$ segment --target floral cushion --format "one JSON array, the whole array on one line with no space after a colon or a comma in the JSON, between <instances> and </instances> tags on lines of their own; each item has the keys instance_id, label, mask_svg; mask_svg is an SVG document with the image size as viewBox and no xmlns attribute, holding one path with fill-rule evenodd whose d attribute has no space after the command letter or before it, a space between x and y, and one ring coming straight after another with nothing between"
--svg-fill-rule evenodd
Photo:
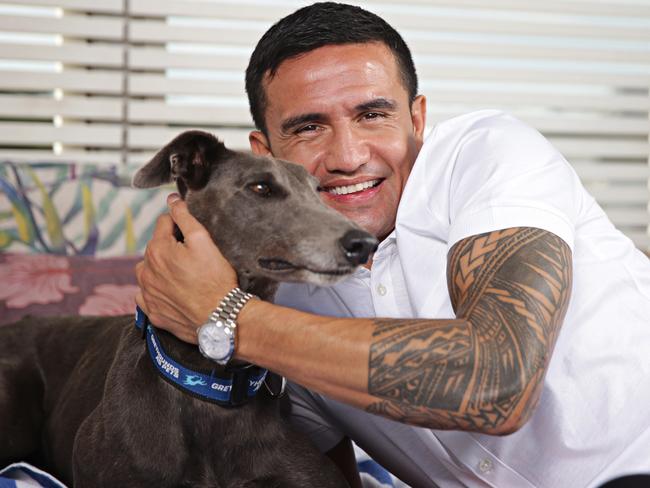
<instances>
[{"instance_id":1,"label":"floral cushion","mask_svg":"<svg viewBox=\"0 0 650 488\"><path fill-rule=\"evenodd\" d=\"M45 316L50 315L116 315L133 313L137 289L133 266L142 258L135 257L113 258L95 258L87 256L60 256L44 254L23 254L5 253L0 255L0 275L4 284L0 289L0 323L8 323L16 321L25 315Z\"/></svg>"}]
</instances>

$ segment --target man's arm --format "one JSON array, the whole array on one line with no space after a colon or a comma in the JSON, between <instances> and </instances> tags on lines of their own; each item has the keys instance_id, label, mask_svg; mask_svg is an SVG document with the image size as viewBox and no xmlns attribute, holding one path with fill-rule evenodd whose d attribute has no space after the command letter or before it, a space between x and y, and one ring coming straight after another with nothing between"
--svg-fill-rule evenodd
<instances>
[{"instance_id":1,"label":"man's arm","mask_svg":"<svg viewBox=\"0 0 650 488\"><path fill-rule=\"evenodd\" d=\"M240 312L236 356L275 371L304 386L363 409L402 421L438 429L461 429L501 435L518 429L530 416L541 391L544 374L567 307L571 286L571 255L568 246L555 235L538 229L516 228L466 238L455 245L448 255L448 283L457 319L359 319L322 317L253 299ZM211 243L207 243L181 201L172 205L171 212L186 238L184 243L170 243L171 225L166 219L153 241L144 264L138 267L138 279L142 289L138 302L153 321L185 340L196 343L195 326L208 316L210 310L229 289L232 273ZM202 274L200 287L196 287L190 277Z\"/></svg>"},{"instance_id":2,"label":"man's arm","mask_svg":"<svg viewBox=\"0 0 650 488\"><path fill-rule=\"evenodd\" d=\"M444 321L412 320L408 322L382 319L375 322L370 353L368 391L380 400L367 405L366 410L409 423L498 434L510 433L520 427L532 413L541 392L544 375L569 302L572 278L571 252L567 245L553 234L535 228L513 228L470 237L455 244L448 256L448 286L457 321Z\"/></svg>"}]
</instances>

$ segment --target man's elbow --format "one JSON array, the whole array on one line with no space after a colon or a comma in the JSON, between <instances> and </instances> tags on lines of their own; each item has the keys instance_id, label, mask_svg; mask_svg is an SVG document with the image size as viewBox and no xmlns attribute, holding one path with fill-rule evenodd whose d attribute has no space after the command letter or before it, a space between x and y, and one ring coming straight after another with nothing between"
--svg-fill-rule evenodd
<instances>
[{"instance_id":1,"label":"man's elbow","mask_svg":"<svg viewBox=\"0 0 650 488\"><path fill-rule=\"evenodd\" d=\"M504 436L512 434L516 432L522 428L527 422L530 417L523 417L519 415L511 415L502 422L501 423L482 432L489 435L500 436Z\"/></svg>"},{"instance_id":2,"label":"man's elbow","mask_svg":"<svg viewBox=\"0 0 650 488\"><path fill-rule=\"evenodd\" d=\"M524 427L531 418L539 403L542 389L542 383L537 381L530 381L525 386L517 385L501 393L495 401L492 408L497 411L501 411L505 412L498 423L497 421L493 426L483 433L500 436L509 435L514 433ZM503 405L511 405L510 409L504 409Z\"/></svg>"}]
</instances>

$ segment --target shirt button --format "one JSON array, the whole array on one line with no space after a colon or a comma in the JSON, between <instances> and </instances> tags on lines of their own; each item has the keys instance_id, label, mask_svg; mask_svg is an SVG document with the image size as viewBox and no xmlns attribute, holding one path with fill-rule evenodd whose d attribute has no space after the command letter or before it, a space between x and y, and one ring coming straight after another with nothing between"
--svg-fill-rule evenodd
<instances>
[{"instance_id":1,"label":"shirt button","mask_svg":"<svg viewBox=\"0 0 650 488\"><path fill-rule=\"evenodd\" d=\"M383 284L379 284L376 289L377 289L377 293L381 296L385 296L387 292L387 289Z\"/></svg>"},{"instance_id":2,"label":"shirt button","mask_svg":"<svg viewBox=\"0 0 650 488\"><path fill-rule=\"evenodd\" d=\"M480 461L478 467L479 471L483 473L488 473L492 471L493 465L492 461L487 458Z\"/></svg>"}]
</instances>

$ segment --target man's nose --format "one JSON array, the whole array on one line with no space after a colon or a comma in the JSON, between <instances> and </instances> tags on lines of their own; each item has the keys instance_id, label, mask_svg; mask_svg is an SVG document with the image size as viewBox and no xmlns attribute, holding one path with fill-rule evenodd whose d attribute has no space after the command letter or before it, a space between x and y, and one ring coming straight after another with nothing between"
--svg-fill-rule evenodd
<instances>
[{"instance_id":1,"label":"man's nose","mask_svg":"<svg viewBox=\"0 0 650 488\"><path fill-rule=\"evenodd\" d=\"M370 160L370 148L366 140L352 128L347 127L335 129L333 136L329 142L330 145L325 163L327 170L334 173L353 173Z\"/></svg>"}]
</instances>

